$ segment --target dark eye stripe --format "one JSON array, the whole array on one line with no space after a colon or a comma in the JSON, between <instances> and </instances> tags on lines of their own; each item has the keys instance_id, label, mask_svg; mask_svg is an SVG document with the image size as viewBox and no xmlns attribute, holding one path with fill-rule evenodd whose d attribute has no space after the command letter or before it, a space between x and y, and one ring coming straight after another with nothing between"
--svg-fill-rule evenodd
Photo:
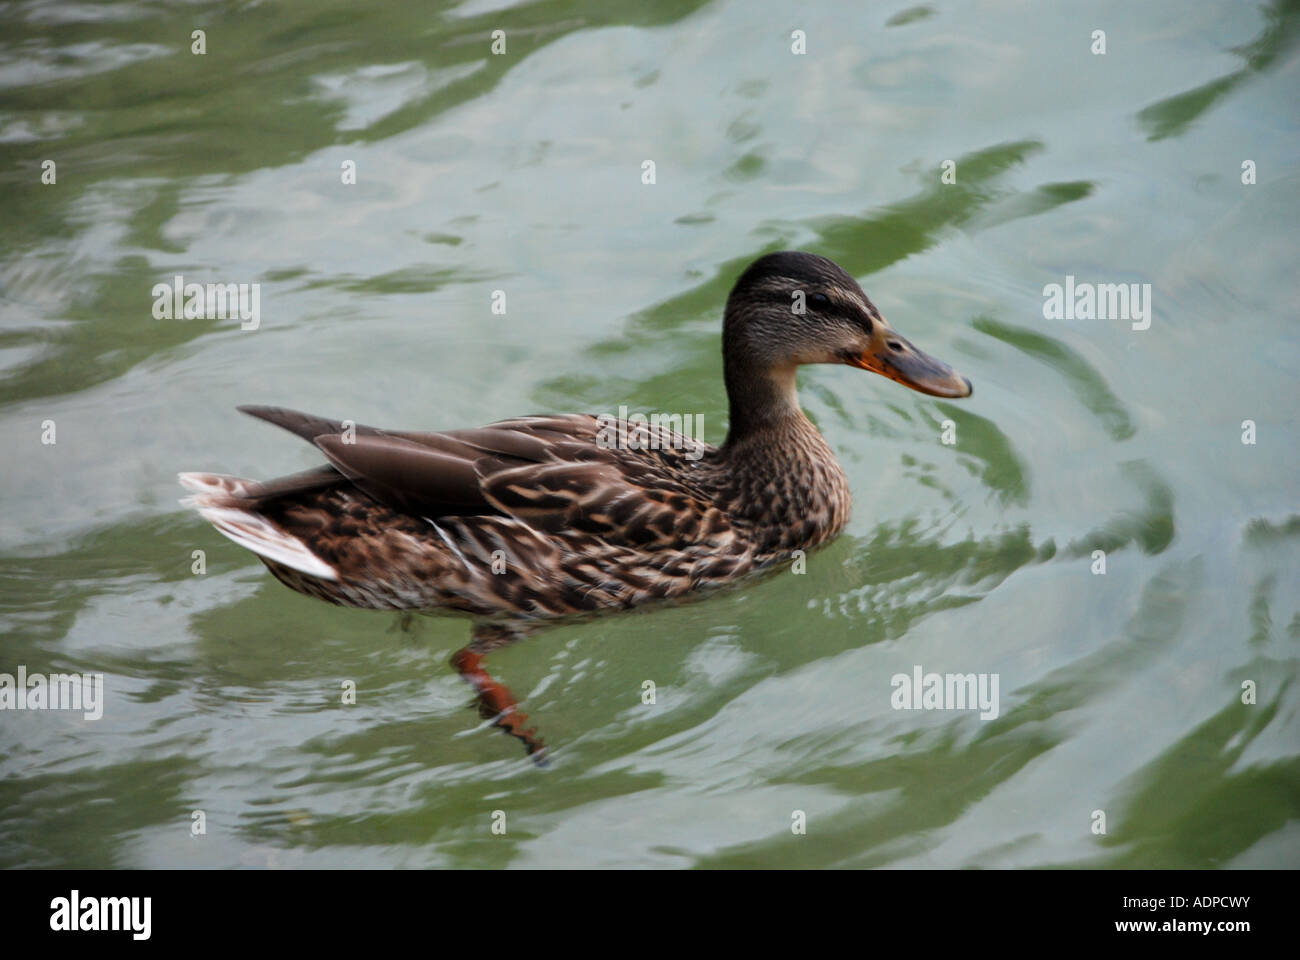
<instances>
[{"instance_id":1,"label":"dark eye stripe","mask_svg":"<svg viewBox=\"0 0 1300 960\"><path fill-rule=\"evenodd\" d=\"M824 291L814 290L806 293L805 298L807 305L824 315L839 317L861 325L867 334L872 334L873 326L870 316L864 316L863 311L856 303L832 298ZM781 295L783 303L785 297L791 297L791 292L783 291ZM795 286L795 290L801 289Z\"/></svg>"},{"instance_id":2,"label":"dark eye stripe","mask_svg":"<svg viewBox=\"0 0 1300 960\"><path fill-rule=\"evenodd\" d=\"M823 292L813 292L808 295L808 304L823 314L838 317L856 322L861 318L861 311L855 304L832 298Z\"/></svg>"}]
</instances>

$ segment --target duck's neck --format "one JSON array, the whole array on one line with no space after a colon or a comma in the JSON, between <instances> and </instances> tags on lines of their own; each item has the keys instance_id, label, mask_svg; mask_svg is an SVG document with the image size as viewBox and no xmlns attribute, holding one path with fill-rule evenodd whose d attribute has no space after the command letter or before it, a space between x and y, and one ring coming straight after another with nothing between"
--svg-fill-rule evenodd
<instances>
[{"instance_id":1,"label":"duck's neck","mask_svg":"<svg viewBox=\"0 0 1300 960\"><path fill-rule=\"evenodd\" d=\"M814 546L837 534L847 521L851 502L847 478L824 438L799 407L793 367L760 372L737 370L728 365L727 380L731 416L727 440L719 451L721 498L728 502L728 514L754 524L762 552L776 554Z\"/></svg>"},{"instance_id":2,"label":"duck's neck","mask_svg":"<svg viewBox=\"0 0 1300 960\"><path fill-rule=\"evenodd\" d=\"M792 365L762 370L758 370L733 362L726 362L725 379L729 402L729 425L726 446L741 443L750 435L805 424L811 426L799 406L796 387L796 367Z\"/></svg>"}]
</instances>

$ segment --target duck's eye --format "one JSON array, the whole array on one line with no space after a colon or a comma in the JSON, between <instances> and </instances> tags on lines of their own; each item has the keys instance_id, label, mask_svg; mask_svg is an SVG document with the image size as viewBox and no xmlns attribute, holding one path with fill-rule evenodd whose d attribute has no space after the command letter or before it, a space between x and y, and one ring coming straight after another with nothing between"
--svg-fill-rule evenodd
<instances>
[{"instance_id":1,"label":"duck's eye","mask_svg":"<svg viewBox=\"0 0 1300 960\"><path fill-rule=\"evenodd\" d=\"M818 306L829 306L830 302L830 298L825 293L819 292L815 292L809 295L810 302Z\"/></svg>"}]
</instances>

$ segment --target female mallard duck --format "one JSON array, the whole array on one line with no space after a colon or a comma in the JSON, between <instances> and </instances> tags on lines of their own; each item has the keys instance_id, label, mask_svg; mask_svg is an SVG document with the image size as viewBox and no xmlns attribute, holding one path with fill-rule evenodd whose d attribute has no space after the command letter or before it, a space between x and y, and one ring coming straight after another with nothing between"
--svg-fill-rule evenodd
<instances>
[{"instance_id":1,"label":"female mallard duck","mask_svg":"<svg viewBox=\"0 0 1300 960\"><path fill-rule=\"evenodd\" d=\"M481 654L544 619L626 608L724 584L834 538L846 524L851 502L846 476L828 445L798 406L794 373L800 364L841 363L876 372L922 392L943 397L969 397L971 382L896 334L853 279L830 259L796 251L761 256L742 273L727 299L723 335L724 373L730 408L729 436L721 447L711 447L666 429L644 425L609 430L609 423L587 415L534 416L499 422L486 427L433 433L382 430L266 406L244 406L240 410L284 428L317 445L330 465L266 483L206 473L181 474L181 483L196 494L187 501L229 538L255 552L277 578L294 590L341 605L377 609L459 612L480 618L473 643L457 657L457 665L478 689L483 708L534 751L540 746L513 713L513 700L478 666Z\"/></svg>"}]
</instances>

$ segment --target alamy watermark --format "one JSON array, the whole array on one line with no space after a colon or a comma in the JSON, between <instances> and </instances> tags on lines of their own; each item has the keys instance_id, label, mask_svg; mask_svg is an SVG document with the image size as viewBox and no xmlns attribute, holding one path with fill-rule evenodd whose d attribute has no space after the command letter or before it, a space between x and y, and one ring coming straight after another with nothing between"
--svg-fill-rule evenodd
<instances>
[{"instance_id":1,"label":"alamy watermark","mask_svg":"<svg viewBox=\"0 0 1300 960\"><path fill-rule=\"evenodd\" d=\"M1149 329L1151 321L1151 283L1140 284L1076 282L1074 275L1066 275L1065 284L1050 283L1043 287L1043 318L1050 320L1118 320L1131 321L1132 330L1139 331Z\"/></svg>"},{"instance_id":2,"label":"alamy watermark","mask_svg":"<svg viewBox=\"0 0 1300 960\"><path fill-rule=\"evenodd\" d=\"M999 674L954 674L923 673L921 665L915 665L911 674L897 673L891 679L891 706L897 710L980 710L980 720L994 720L999 714Z\"/></svg>"},{"instance_id":3,"label":"alamy watermark","mask_svg":"<svg viewBox=\"0 0 1300 960\"><path fill-rule=\"evenodd\" d=\"M151 897L82 897L78 889L73 889L69 897L58 897L51 900L50 930L64 932L95 931L124 931L132 933L133 940L149 940L151 935Z\"/></svg>"},{"instance_id":4,"label":"alamy watermark","mask_svg":"<svg viewBox=\"0 0 1300 960\"><path fill-rule=\"evenodd\" d=\"M260 325L260 284L256 282L248 283L186 283L182 275L174 275L172 284L158 283L153 286L151 294L154 298L153 313L154 319L240 319L242 330L256 330Z\"/></svg>"},{"instance_id":5,"label":"alamy watermark","mask_svg":"<svg viewBox=\"0 0 1300 960\"><path fill-rule=\"evenodd\" d=\"M686 459L696 461L702 457L706 448L703 439L703 414L677 414L655 413L648 416L638 413L629 414L627 406L621 405L617 416L602 414L597 417L599 427L595 443L602 449L648 450L671 449L682 450Z\"/></svg>"},{"instance_id":6,"label":"alamy watermark","mask_svg":"<svg viewBox=\"0 0 1300 960\"><path fill-rule=\"evenodd\" d=\"M16 677L8 673L0 673L0 710L81 710L85 720L99 720L103 713L103 674L54 673L48 676L38 673L28 674L25 665L18 665Z\"/></svg>"}]
</instances>

